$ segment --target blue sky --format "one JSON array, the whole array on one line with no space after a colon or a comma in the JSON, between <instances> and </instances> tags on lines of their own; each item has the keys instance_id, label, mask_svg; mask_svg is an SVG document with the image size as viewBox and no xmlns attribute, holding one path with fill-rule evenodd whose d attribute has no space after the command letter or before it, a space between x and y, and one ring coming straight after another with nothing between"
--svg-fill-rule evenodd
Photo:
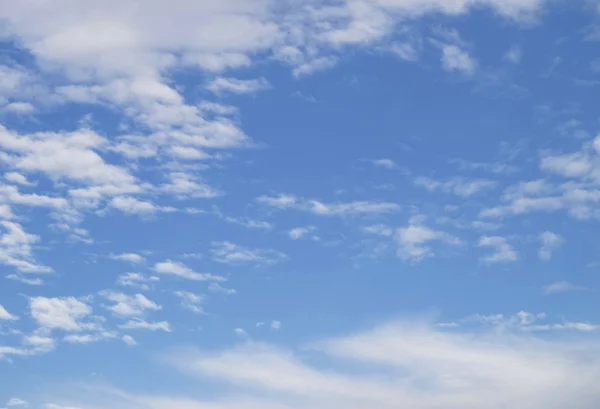
<instances>
[{"instance_id":1,"label":"blue sky","mask_svg":"<svg viewBox=\"0 0 600 409\"><path fill-rule=\"evenodd\" d=\"M491 0L148 0L144 1L0 0L0 391L0 408L71 409L304 409L440 409L593 409L600 405L600 393L594 383L600 374L600 259L596 237L600 211L600 141L597 110L600 81L600 5L597 1Z\"/></svg>"}]
</instances>

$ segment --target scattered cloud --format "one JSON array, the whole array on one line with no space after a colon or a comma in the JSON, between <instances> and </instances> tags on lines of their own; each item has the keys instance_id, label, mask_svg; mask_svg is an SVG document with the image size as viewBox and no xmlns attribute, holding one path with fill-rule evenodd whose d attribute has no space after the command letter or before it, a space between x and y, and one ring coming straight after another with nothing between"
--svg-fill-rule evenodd
<instances>
[{"instance_id":1,"label":"scattered cloud","mask_svg":"<svg viewBox=\"0 0 600 409\"><path fill-rule=\"evenodd\" d=\"M144 315L147 310L152 311L157 311L163 308L141 294L129 295L123 293L109 292L104 292L100 294L110 301L114 303L106 308L115 314L123 317L140 316Z\"/></svg>"},{"instance_id":2,"label":"scattered cloud","mask_svg":"<svg viewBox=\"0 0 600 409\"><path fill-rule=\"evenodd\" d=\"M441 46L442 54L442 59L441 59L443 68L447 71L457 71L467 75L471 75L476 71L477 63L475 59L469 55L469 53L457 45L449 44Z\"/></svg>"},{"instance_id":3,"label":"scattered cloud","mask_svg":"<svg viewBox=\"0 0 600 409\"><path fill-rule=\"evenodd\" d=\"M518 255L514 248L511 246L506 238L498 236L484 236L479 239L478 246L483 247L492 248L495 252L484 256L480 260L488 264L503 262L513 262L518 259Z\"/></svg>"},{"instance_id":4,"label":"scattered cloud","mask_svg":"<svg viewBox=\"0 0 600 409\"><path fill-rule=\"evenodd\" d=\"M404 260L409 260L413 262L418 262L428 257L432 257L434 253L432 249L428 243L437 241L456 246L462 243L460 239L445 232L432 229L422 224L422 218L418 217L413 217L409 222L408 226L398 229L396 233L396 238L398 245L398 249L397 253L400 258Z\"/></svg>"},{"instance_id":5,"label":"scattered cloud","mask_svg":"<svg viewBox=\"0 0 600 409\"><path fill-rule=\"evenodd\" d=\"M452 178L442 182L426 177L419 177L414 180L415 185L422 187L431 192L440 191L446 193L450 193L462 197L469 197L477 194L483 191L491 189L497 184L493 181L485 179L467 179L459 177Z\"/></svg>"},{"instance_id":6,"label":"scattered cloud","mask_svg":"<svg viewBox=\"0 0 600 409\"><path fill-rule=\"evenodd\" d=\"M566 281L558 281L547 285L543 287L543 291L545 295L551 295L570 292L582 291L586 291L587 289L586 287L573 284Z\"/></svg>"},{"instance_id":7,"label":"scattered cloud","mask_svg":"<svg viewBox=\"0 0 600 409\"><path fill-rule=\"evenodd\" d=\"M364 233L381 236L386 237L391 237L393 234L393 230L390 226L382 224L379 224L375 225L363 226L361 229Z\"/></svg>"},{"instance_id":8,"label":"scattered cloud","mask_svg":"<svg viewBox=\"0 0 600 409\"><path fill-rule=\"evenodd\" d=\"M269 82L264 78L244 80L234 78L218 77L209 83L206 88L210 91L216 94L232 93L233 94L250 94L270 88Z\"/></svg>"},{"instance_id":9,"label":"scattered cloud","mask_svg":"<svg viewBox=\"0 0 600 409\"><path fill-rule=\"evenodd\" d=\"M111 254L109 257L114 260L123 261L129 262L135 264L140 264L144 262L145 261L144 257L138 254L134 253L123 253L121 254Z\"/></svg>"},{"instance_id":10,"label":"scattered cloud","mask_svg":"<svg viewBox=\"0 0 600 409\"><path fill-rule=\"evenodd\" d=\"M38 297L34 297L29 300L29 304L31 315L40 327L51 330L55 329L67 331L81 331L95 328L94 324L90 323L86 323L82 320L91 315L92 309L89 305L73 297L54 298Z\"/></svg>"},{"instance_id":11,"label":"scattered cloud","mask_svg":"<svg viewBox=\"0 0 600 409\"><path fill-rule=\"evenodd\" d=\"M315 200L307 200L298 198L293 195L281 194L277 196L261 196L256 199L259 203L282 209L289 208L294 208L298 210L305 211L316 215L327 216L351 216L369 214L383 214L396 212L400 210L400 206L396 203L384 202L358 201L343 203L328 203Z\"/></svg>"},{"instance_id":12,"label":"scattered cloud","mask_svg":"<svg viewBox=\"0 0 600 409\"><path fill-rule=\"evenodd\" d=\"M202 273L198 273L194 271L182 263L180 262L176 262L169 260L167 260L162 262L156 263L153 268L155 272L159 274L176 276L184 279L198 281L222 281L226 280L222 277L216 276L210 274Z\"/></svg>"},{"instance_id":13,"label":"scattered cloud","mask_svg":"<svg viewBox=\"0 0 600 409\"><path fill-rule=\"evenodd\" d=\"M18 317L9 313L1 304L0 307L0 321L13 321L18 320Z\"/></svg>"},{"instance_id":14,"label":"scattered cloud","mask_svg":"<svg viewBox=\"0 0 600 409\"><path fill-rule=\"evenodd\" d=\"M522 48L518 45L512 45L504 55L504 60L513 64L517 64L521 62L522 57L523 53Z\"/></svg>"},{"instance_id":15,"label":"scattered cloud","mask_svg":"<svg viewBox=\"0 0 600 409\"><path fill-rule=\"evenodd\" d=\"M387 158L383 158L381 159L377 159L372 161L373 165L391 170L397 168L397 167L396 163L392 160Z\"/></svg>"},{"instance_id":16,"label":"scattered cloud","mask_svg":"<svg viewBox=\"0 0 600 409\"><path fill-rule=\"evenodd\" d=\"M222 287L222 286L217 283L211 283L208 288L209 291L216 293L221 293L227 295L233 295L237 293L236 289Z\"/></svg>"},{"instance_id":17,"label":"scattered cloud","mask_svg":"<svg viewBox=\"0 0 600 409\"><path fill-rule=\"evenodd\" d=\"M547 231L540 234L539 238L541 243L541 246L538 252L538 255L541 260L548 261L552 258L553 251L560 247L564 241L562 237L558 234Z\"/></svg>"},{"instance_id":18,"label":"scattered cloud","mask_svg":"<svg viewBox=\"0 0 600 409\"><path fill-rule=\"evenodd\" d=\"M160 277L152 276L148 277L142 274L129 272L119 276L117 279L117 284L124 287L130 287L137 288L143 290L150 290L150 284L160 281Z\"/></svg>"},{"instance_id":19,"label":"scattered cloud","mask_svg":"<svg viewBox=\"0 0 600 409\"><path fill-rule=\"evenodd\" d=\"M205 300L204 296L184 291L176 291L175 294L177 296L182 300L181 304L184 309L191 311L197 314L205 314L204 308L202 306Z\"/></svg>"},{"instance_id":20,"label":"scattered cloud","mask_svg":"<svg viewBox=\"0 0 600 409\"><path fill-rule=\"evenodd\" d=\"M119 325L119 328L124 329L143 329L153 331L158 331L173 332L169 323L165 321L157 322L148 322L144 320L140 319L133 319L122 325Z\"/></svg>"},{"instance_id":21,"label":"scattered cloud","mask_svg":"<svg viewBox=\"0 0 600 409\"><path fill-rule=\"evenodd\" d=\"M274 264L284 260L288 257L279 251L270 249L251 249L236 245L230 242L225 241L223 242L216 242L212 243L213 247L212 251L214 260L220 263L233 264L244 264L251 263L256 265L267 264Z\"/></svg>"},{"instance_id":22,"label":"scattered cloud","mask_svg":"<svg viewBox=\"0 0 600 409\"><path fill-rule=\"evenodd\" d=\"M122 341L128 346L134 346L138 345L137 341L132 337L129 335L125 335L122 337Z\"/></svg>"}]
</instances>

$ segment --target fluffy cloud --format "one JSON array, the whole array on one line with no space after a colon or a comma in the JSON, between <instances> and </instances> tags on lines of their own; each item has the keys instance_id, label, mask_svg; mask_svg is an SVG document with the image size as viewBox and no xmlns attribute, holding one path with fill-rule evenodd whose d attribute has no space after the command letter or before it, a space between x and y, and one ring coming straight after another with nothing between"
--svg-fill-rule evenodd
<instances>
[{"instance_id":1,"label":"fluffy cloud","mask_svg":"<svg viewBox=\"0 0 600 409\"><path fill-rule=\"evenodd\" d=\"M157 311L163 308L141 294L129 295L122 293L106 292L101 294L107 299L115 304L106 307L115 314L123 317L136 316L141 316L148 310L153 311Z\"/></svg>"},{"instance_id":2,"label":"fluffy cloud","mask_svg":"<svg viewBox=\"0 0 600 409\"><path fill-rule=\"evenodd\" d=\"M58 298L35 297L30 299L30 307L31 315L40 327L46 328L51 330L56 329L67 331L79 331L94 328L93 324L83 322L82 320L92 314L92 308L85 303L72 297Z\"/></svg>"}]
</instances>

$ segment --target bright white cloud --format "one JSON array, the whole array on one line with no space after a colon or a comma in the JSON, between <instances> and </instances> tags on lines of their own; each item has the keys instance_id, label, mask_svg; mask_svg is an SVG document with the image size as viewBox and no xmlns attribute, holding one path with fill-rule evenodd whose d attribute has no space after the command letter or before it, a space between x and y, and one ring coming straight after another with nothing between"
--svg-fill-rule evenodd
<instances>
[{"instance_id":1,"label":"bright white cloud","mask_svg":"<svg viewBox=\"0 0 600 409\"><path fill-rule=\"evenodd\" d=\"M89 305L73 297L56 298L36 297L30 299L30 309L31 315L40 327L46 328L51 330L56 329L67 331L82 331L86 329L94 328L93 324L85 323L81 320L91 315L92 309Z\"/></svg>"},{"instance_id":2,"label":"bright white cloud","mask_svg":"<svg viewBox=\"0 0 600 409\"><path fill-rule=\"evenodd\" d=\"M100 294L105 297L109 301L113 302L114 304L106 307L115 314L123 317L138 316L144 315L146 311L157 311L162 309L162 307L144 296L143 294L128 295L123 293L108 292L104 292Z\"/></svg>"}]
</instances>

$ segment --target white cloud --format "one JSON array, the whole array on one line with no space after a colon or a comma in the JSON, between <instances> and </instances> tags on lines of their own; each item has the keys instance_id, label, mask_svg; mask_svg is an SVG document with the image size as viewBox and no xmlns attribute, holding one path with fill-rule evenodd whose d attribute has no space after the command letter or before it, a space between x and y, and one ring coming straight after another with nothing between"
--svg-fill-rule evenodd
<instances>
[{"instance_id":1,"label":"white cloud","mask_svg":"<svg viewBox=\"0 0 600 409\"><path fill-rule=\"evenodd\" d=\"M44 408L47 409L83 409L79 407L69 406L65 406L52 403L48 403L44 405Z\"/></svg>"},{"instance_id":2,"label":"white cloud","mask_svg":"<svg viewBox=\"0 0 600 409\"><path fill-rule=\"evenodd\" d=\"M271 329L276 330L282 329L281 328L281 322L279 321L272 321L271 325Z\"/></svg>"},{"instance_id":3,"label":"white cloud","mask_svg":"<svg viewBox=\"0 0 600 409\"><path fill-rule=\"evenodd\" d=\"M117 335L115 332L105 331L98 332L89 334L72 334L66 335L63 339L65 342L73 344L87 344L104 340L109 339L113 339L117 337Z\"/></svg>"},{"instance_id":4,"label":"white cloud","mask_svg":"<svg viewBox=\"0 0 600 409\"><path fill-rule=\"evenodd\" d=\"M482 236L477 244L481 247L488 247L494 249L493 253L482 257L481 260L486 263L511 262L518 260L518 254L508 242L506 238L498 236Z\"/></svg>"},{"instance_id":5,"label":"white cloud","mask_svg":"<svg viewBox=\"0 0 600 409\"><path fill-rule=\"evenodd\" d=\"M182 301L182 307L197 314L206 314L202 306L205 300L204 296L184 291L176 291L175 293Z\"/></svg>"},{"instance_id":6,"label":"white cloud","mask_svg":"<svg viewBox=\"0 0 600 409\"><path fill-rule=\"evenodd\" d=\"M50 267L37 264L33 258L32 249L32 245L39 241L39 237L25 232L20 224L9 221L0 221L0 254L0 263L13 267L22 273L49 273L53 271Z\"/></svg>"},{"instance_id":7,"label":"white cloud","mask_svg":"<svg viewBox=\"0 0 600 409\"><path fill-rule=\"evenodd\" d=\"M240 328L236 328L235 327L234 332L238 337L243 338L248 338L249 335L248 334L244 329Z\"/></svg>"},{"instance_id":8,"label":"white cloud","mask_svg":"<svg viewBox=\"0 0 600 409\"><path fill-rule=\"evenodd\" d=\"M386 158L381 158L383 159L378 159L372 161L375 166L384 168L389 169L394 169L398 166L396 164L393 160Z\"/></svg>"},{"instance_id":9,"label":"white cloud","mask_svg":"<svg viewBox=\"0 0 600 409\"><path fill-rule=\"evenodd\" d=\"M365 233L386 237L390 237L393 235L393 231L391 227L383 224L378 224L376 225L365 226L360 229Z\"/></svg>"},{"instance_id":10,"label":"white cloud","mask_svg":"<svg viewBox=\"0 0 600 409\"><path fill-rule=\"evenodd\" d=\"M144 262L145 261L144 257L138 254L134 253L124 253L120 254L111 254L109 257L114 260L124 261L136 264L140 264Z\"/></svg>"},{"instance_id":11,"label":"white cloud","mask_svg":"<svg viewBox=\"0 0 600 409\"><path fill-rule=\"evenodd\" d=\"M108 292L104 292L100 294L108 300L113 302L114 304L106 308L115 314L123 317L136 316L142 316L147 310L154 311L158 311L162 309L162 307L141 294L129 295L122 293Z\"/></svg>"},{"instance_id":12,"label":"white cloud","mask_svg":"<svg viewBox=\"0 0 600 409\"><path fill-rule=\"evenodd\" d=\"M584 291L588 289L586 287L580 286L564 281L558 281L544 286L543 290L544 294L549 295L569 292L580 291Z\"/></svg>"},{"instance_id":13,"label":"white cloud","mask_svg":"<svg viewBox=\"0 0 600 409\"><path fill-rule=\"evenodd\" d=\"M165 321L157 322L148 322L141 319L133 319L122 325L119 325L119 328L126 329L144 329L152 331L158 331L173 332L169 323Z\"/></svg>"},{"instance_id":14,"label":"white cloud","mask_svg":"<svg viewBox=\"0 0 600 409\"><path fill-rule=\"evenodd\" d=\"M414 262L419 262L425 258L433 256L434 252L427 243L435 241L440 241L452 245L461 245L460 239L445 232L432 229L422 224L420 218L412 218L407 227L399 228L396 233L396 239L399 247L397 253L399 257L405 260L410 260Z\"/></svg>"},{"instance_id":15,"label":"white cloud","mask_svg":"<svg viewBox=\"0 0 600 409\"><path fill-rule=\"evenodd\" d=\"M279 208L287 208L295 206L297 202L297 196L285 194L281 194L277 196L266 196L264 195L257 198L256 201L260 203Z\"/></svg>"},{"instance_id":16,"label":"white cloud","mask_svg":"<svg viewBox=\"0 0 600 409\"><path fill-rule=\"evenodd\" d=\"M13 321L18 320L18 317L9 313L1 304L0 307L0 321Z\"/></svg>"},{"instance_id":17,"label":"white cloud","mask_svg":"<svg viewBox=\"0 0 600 409\"><path fill-rule=\"evenodd\" d=\"M249 94L270 88L269 82L263 78L247 80L244 80L233 78L218 77L209 83L206 88L210 91L216 94L230 93L237 94Z\"/></svg>"},{"instance_id":18,"label":"white cloud","mask_svg":"<svg viewBox=\"0 0 600 409\"><path fill-rule=\"evenodd\" d=\"M128 287L138 288L143 290L147 290L150 288L150 284L161 280L159 277L153 276L148 277L138 273L129 272L119 276L117 280L117 284L121 286Z\"/></svg>"},{"instance_id":19,"label":"white cloud","mask_svg":"<svg viewBox=\"0 0 600 409\"><path fill-rule=\"evenodd\" d=\"M164 193L172 195L177 198L181 199L196 198L213 198L222 194L205 184L198 182L197 178L190 174L182 172L174 172L168 175L170 182L161 186L160 190Z\"/></svg>"},{"instance_id":20,"label":"white cloud","mask_svg":"<svg viewBox=\"0 0 600 409\"><path fill-rule=\"evenodd\" d=\"M159 274L171 275L190 280L201 281L225 281L224 277L215 276L210 274L193 272L194 271L182 263L180 262L176 262L169 260L165 260L167 261L156 263L154 266L154 271Z\"/></svg>"},{"instance_id":21,"label":"white cloud","mask_svg":"<svg viewBox=\"0 0 600 409\"><path fill-rule=\"evenodd\" d=\"M400 210L400 206L394 203L384 202L376 202L360 201L345 203L325 203L314 200L309 200L306 204L307 210L313 214L329 216L330 215L338 216L368 214L383 214L396 212Z\"/></svg>"},{"instance_id":22,"label":"white cloud","mask_svg":"<svg viewBox=\"0 0 600 409\"><path fill-rule=\"evenodd\" d=\"M261 196L256 199L259 203L283 209L288 208L294 208L298 210L306 211L317 215L328 216L346 216L366 214L381 214L392 213L400 210L400 206L394 203L384 202L357 201L345 203L327 203L316 200L308 200L297 198L295 195L281 194L277 196Z\"/></svg>"},{"instance_id":23,"label":"white cloud","mask_svg":"<svg viewBox=\"0 0 600 409\"><path fill-rule=\"evenodd\" d=\"M541 243L541 246L538 252L538 255L541 260L548 261L552 258L553 251L560 247L564 241L562 237L558 234L547 231L540 234L539 239Z\"/></svg>"},{"instance_id":24,"label":"white cloud","mask_svg":"<svg viewBox=\"0 0 600 409\"><path fill-rule=\"evenodd\" d=\"M13 102L6 105L2 110L2 111L11 113L19 115L26 115L31 114L35 111L35 107L31 103L25 102Z\"/></svg>"},{"instance_id":25,"label":"white cloud","mask_svg":"<svg viewBox=\"0 0 600 409\"><path fill-rule=\"evenodd\" d=\"M17 172L9 172L4 174L4 177L7 181L25 186L32 186L35 185L31 182L29 182L25 176Z\"/></svg>"},{"instance_id":26,"label":"white cloud","mask_svg":"<svg viewBox=\"0 0 600 409\"><path fill-rule=\"evenodd\" d=\"M222 219L227 222L232 224L236 224L244 227L250 229L266 230L270 230L273 228L273 224L265 221L255 220L248 218L236 218L228 216L222 216Z\"/></svg>"},{"instance_id":27,"label":"white cloud","mask_svg":"<svg viewBox=\"0 0 600 409\"><path fill-rule=\"evenodd\" d=\"M228 295L232 295L237 293L238 292L234 289L230 288L225 288L220 285L217 283L211 283L208 288L209 291L216 293L220 293Z\"/></svg>"},{"instance_id":28,"label":"white cloud","mask_svg":"<svg viewBox=\"0 0 600 409\"><path fill-rule=\"evenodd\" d=\"M485 179L467 179L459 177L455 177L442 182L426 177L419 177L414 180L415 185L422 187L431 192L438 191L454 194L461 197L470 197L484 191L492 188L497 184L493 181Z\"/></svg>"},{"instance_id":29,"label":"white cloud","mask_svg":"<svg viewBox=\"0 0 600 409\"><path fill-rule=\"evenodd\" d=\"M85 303L72 297L56 298L36 297L30 299L30 307L31 315L40 327L51 329L58 329L66 331L79 331L94 328L93 324L88 324L81 321L92 313L92 308Z\"/></svg>"},{"instance_id":30,"label":"white cloud","mask_svg":"<svg viewBox=\"0 0 600 409\"><path fill-rule=\"evenodd\" d=\"M442 45L442 66L447 71L458 71L471 76L476 71L477 63L468 53L468 52L462 49L458 45L450 44Z\"/></svg>"},{"instance_id":31,"label":"white cloud","mask_svg":"<svg viewBox=\"0 0 600 409\"><path fill-rule=\"evenodd\" d=\"M186 349L172 355L169 360L186 373L220 382L227 388L221 399L206 401L188 401L174 397L144 396L135 397L129 394L122 405L112 406L119 409L136 403L141 406L158 407L255 408L339 408L350 407L358 409L407 407L418 409L446 408L451 409L492 409L504 406L519 409L560 409L566 407L594 409L600 395L593 382L600 374L598 343L594 341L582 342L540 337L541 327L534 331L524 329L537 326L538 316L523 312L514 317L496 317L496 321L514 322L499 331L497 325L470 330L461 326L445 329L420 320L397 321L357 333L315 342L307 347L311 350L310 359L303 353L262 343L250 342L214 353ZM556 330L583 330L591 326L564 324L556 324ZM328 361L327 370L314 364L314 355ZM238 391L244 391L243 397L231 399ZM246 333L239 327L236 332L244 337Z\"/></svg>"},{"instance_id":32,"label":"white cloud","mask_svg":"<svg viewBox=\"0 0 600 409\"><path fill-rule=\"evenodd\" d=\"M176 210L168 206L158 206L150 202L140 200L130 196L119 196L113 198L109 203L109 207L122 211L123 213L135 215L152 215L158 212L172 212Z\"/></svg>"},{"instance_id":33,"label":"white cloud","mask_svg":"<svg viewBox=\"0 0 600 409\"><path fill-rule=\"evenodd\" d=\"M134 346L138 345L136 340L132 337L129 335L125 335L122 337L122 341L127 345L130 346Z\"/></svg>"},{"instance_id":34,"label":"white cloud","mask_svg":"<svg viewBox=\"0 0 600 409\"><path fill-rule=\"evenodd\" d=\"M288 235L290 239L294 240L298 240L306 236L315 230L315 226L308 226L306 227L299 227L291 229L288 231Z\"/></svg>"},{"instance_id":35,"label":"white cloud","mask_svg":"<svg viewBox=\"0 0 600 409\"><path fill-rule=\"evenodd\" d=\"M6 404L6 406L28 406L28 402L22 399L18 398L11 398Z\"/></svg>"},{"instance_id":36,"label":"white cloud","mask_svg":"<svg viewBox=\"0 0 600 409\"><path fill-rule=\"evenodd\" d=\"M214 260L221 263L232 264L241 264L252 263L257 265L264 264L274 264L284 260L288 257L279 251L270 249L252 249L239 246L230 242L225 241L223 242L216 242L212 243L213 247L212 251Z\"/></svg>"},{"instance_id":37,"label":"white cloud","mask_svg":"<svg viewBox=\"0 0 600 409\"><path fill-rule=\"evenodd\" d=\"M504 60L505 60L513 64L517 64L521 62L523 52L521 47L518 45L514 45L509 48L509 49L504 55Z\"/></svg>"}]
</instances>

